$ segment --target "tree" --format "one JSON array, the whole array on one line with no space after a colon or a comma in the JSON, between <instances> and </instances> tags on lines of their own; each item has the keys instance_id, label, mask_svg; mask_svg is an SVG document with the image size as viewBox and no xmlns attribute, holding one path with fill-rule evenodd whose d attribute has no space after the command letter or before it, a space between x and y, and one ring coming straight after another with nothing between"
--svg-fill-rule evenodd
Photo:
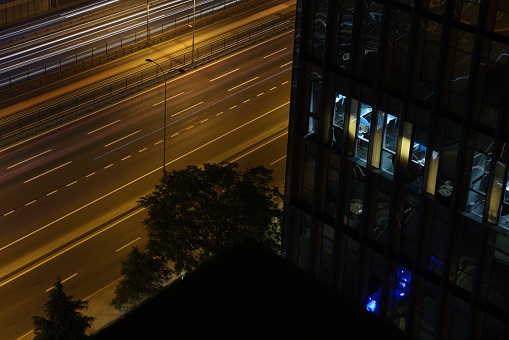
<instances>
[{"instance_id":1,"label":"tree","mask_svg":"<svg viewBox=\"0 0 509 340\"><path fill-rule=\"evenodd\" d=\"M211 164L206 162L203 167L189 166L184 169L166 172L160 182L150 194L140 199L139 204L148 209L148 217L144 222L148 235L147 251L154 256L158 256L174 263L174 272L191 271L216 254L246 238L251 238L275 251L279 251L280 233L279 223L282 217L281 203L282 196L277 187L271 187L272 171L262 166L249 167L242 173L236 163Z\"/></svg>"},{"instance_id":2,"label":"tree","mask_svg":"<svg viewBox=\"0 0 509 340\"><path fill-rule=\"evenodd\" d=\"M145 250L141 251L134 247L126 260L122 262L121 273L123 277L116 288L116 296L110 304L119 310L126 311L152 295L156 294L171 277L172 272L180 274L194 269L214 255L246 238L251 238L277 252L280 250L280 229L279 224L282 217L282 211L280 207L282 196L278 189L270 186L273 179L272 171L262 166L249 167L242 174L236 163L224 164L207 164L202 167L190 166L184 169L166 172L160 182L150 194L140 199L139 204L147 208L149 217L143 222L148 233L148 240ZM173 270L168 267L170 261L174 266Z\"/></svg>"},{"instance_id":3,"label":"tree","mask_svg":"<svg viewBox=\"0 0 509 340\"><path fill-rule=\"evenodd\" d=\"M45 306L45 310L47 318L36 316L33 317L34 331L35 335L33 340L73 340L84 339L87 337L85 333L86 329L90 327L95 318L83 315L80 311L88 308L88 301L77 300L71 295L67 296L63 289L59 276L53 288L50 292L48 300Z\"/></svg>"},{"instance_id":4,"label":"tree","mask_svg":"<svg viewBox=\"0 0 509 340\"><path fill-rule=\"evenodd\" d=\"M170 279L170 272L166 265L166 261L159 258L153 258L148 253L141 251L137 247L133 247L126 260L121 263L121 273L123 277L117 286L115 292L115 296L110 305L121 311L126 311L159 291L163 287L164 283Z\"/></svg>"}]
</instances>

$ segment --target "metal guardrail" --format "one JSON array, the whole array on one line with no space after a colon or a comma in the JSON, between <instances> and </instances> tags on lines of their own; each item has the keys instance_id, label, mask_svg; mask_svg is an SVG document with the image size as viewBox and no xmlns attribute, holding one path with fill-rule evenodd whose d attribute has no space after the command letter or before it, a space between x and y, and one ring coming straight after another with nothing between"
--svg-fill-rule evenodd
<instances>
[{"instance_id":1,"label":"metal guardrail","mask_svg":"<svg viewBox=\"0 0 509 340\"><path fill-rule=\"evenodd\" d=\"M7 82L9 87L0 91L0 101L8 100L33 89L65 78L71 75L84 71L100 64L108 62L117 58L173 38L190 33L192 29L189 25L192 21L192 15L175 18L165 25L163 24L159 32L152 27L149 39L146 39L146 31L118 38L112 42L83 51L43 66L18 74L23 80L13 80L13 82L23 82L18 85L11 85L11 78L3 78L2 81ZM225 4L213 5L202 10L208 10L212 9L216 12L209 16L202 17L200 11L196 15L198 19L195 23L195 29L219 22L227 18L231 18L243 12L278 0L239 0L240 4L219 10ZM73 63L73 65L61 67L66 64ZM170 26L174 27L168 30Z\"/></svg>"},{"instance_id":2,"label":"metal guardrail","mask_svg":"<svg viewBox=\"0 0 509 340\"><path fill-rule=\"evenodd\" d=\"M137 93L165 81L165 77L154 72L153 76L148 75L144 78L143 72L155 68L150 65L145 65L103 81L88 88L83 89L69 95L44 104L47 107L31 109L30 113L23 112L0 121L0 128L5 127L12 132L0 134L0 147L17 140L36 133L56 124L93 111L111 103ZM167 73L171 78L178 73L180 68L188 69L199 66L234 52L277 34L293 29L295 18L292 14L291 18L282 19L276 15L276 17L264 22L255 22L237 30L195 45L196 58L191 66L190 47L158 60L161 65L170 63ZM113 85L120 81L126 84L113 90ZM75 100L75 107L66 107L65 103ZM78 107L77 100L81 95L84 100ZM134 80L128 85L129 76ZM52 112L55 108L57 113ZM200 48L202 52L200 57Z\"/></svg>"}]
</instances>

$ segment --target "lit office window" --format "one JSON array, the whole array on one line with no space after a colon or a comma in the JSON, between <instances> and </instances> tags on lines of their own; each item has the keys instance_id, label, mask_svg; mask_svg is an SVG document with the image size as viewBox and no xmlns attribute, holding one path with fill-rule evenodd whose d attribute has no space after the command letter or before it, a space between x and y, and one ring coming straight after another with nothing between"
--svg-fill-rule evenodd
<instances>
[{"instance_id":1,"label":"lit office window","mask_svg":"<svg viewBox=\"0 0 509 340\"><path fill-rule=\"evenodd\" d=\"M491 156L493 145L493 140L485 135L478 133L473 158L470 183L470 188L469 192L467 209L474 214L482 217L483 214L487 191L491 165Z\"/></svg>"},{"instance_id":2,"label":"lit office window","mask_svg":"<svg viewBox=\"0 0 509 340\"><path fill-rule=\"evenodd\" d=\"M333 125L342 129L344 128L345 108L345 101L346 97L338 93L335 94L334 114L333 121Z\"/></svg>"},{"instance_id":3,"label":"lit office window","mask_svg":"<svg viewBox=\"0 0 509 340\"><path fill-rule=\"evenodd\" d=\"M367 159L370 134L371 123L372 107L359 101L359 115L357 131L356 146L356 157L362 160L366 161Z\"/></svg>"},{"instance_id":4,"label":"lit office window","mask_svg":"<svg viewBox=\"0 0 509 340\"><path fill-rule=\"evenodd\" d=\"M333 116L332 135L332 142L334 146L339 147L342 142L344 125L345 113L345 105L346 97L336 92L335 99Z\"/></svg>"},{"instance_id":5,"label":"lit office window","mask_svg":"<svg viewBox=\"0 0 509 340\"><path fill-rule=\"evenodd\" d=\"M394 160L396 152L397 145L398 131L398 117L394 116L390 114L386 114L384 122L383 135L382 147L381 164L381 169L391 174L395 173L394 172Z\"/></svg>"},{"instance_id":6,"label":"lit office window","mask_svg":"<svg viewBox=\"0 0 509 340\"><path fill-rule=\"evenodd\" d=\"M411 149L411 160L409 163L408 174L408 178L409 182L417 186L417 187L421 187L424 173L424 169L426 160L427 142L427 132L415 126L413 141Z\"/></svg>"},{"instance_id":7,"label":"lit office window","mask_svg":"<svg viewBox=\"0 0 509 340\"><path fill-rule=\"evenodd\" d=\"M411 272L403 267L398 266L396 277L391 276L390 296L389 301L389 307L393 306L392 307L392 321L395 326L402 331L405 331L406 325L407 313L409 300L408 296L410 288L411 276Z\"/></svg>"}]
</instances>

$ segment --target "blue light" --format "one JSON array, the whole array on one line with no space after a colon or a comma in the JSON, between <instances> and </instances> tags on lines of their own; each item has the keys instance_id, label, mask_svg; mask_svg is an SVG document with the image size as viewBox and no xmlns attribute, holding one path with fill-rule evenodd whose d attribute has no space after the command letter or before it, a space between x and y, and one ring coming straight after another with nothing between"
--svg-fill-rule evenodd
<instances>
[{"instance_id":1,"label":"blue light","mask_svg":"<svg viewBox=\"0 0 509 340\"><path fill-rule=\"evenodd\" d=\"M367 299L369 300L366 306L366 309L370 312L374 312L372 313L378 314L378 302L369 298Z\"/></svg>"}]
</instances>

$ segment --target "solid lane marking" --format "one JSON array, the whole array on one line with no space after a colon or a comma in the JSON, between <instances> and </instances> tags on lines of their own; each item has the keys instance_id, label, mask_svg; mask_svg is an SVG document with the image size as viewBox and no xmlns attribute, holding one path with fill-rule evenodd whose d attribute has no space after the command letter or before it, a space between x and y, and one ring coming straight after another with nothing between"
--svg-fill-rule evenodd
<instances>
[{"instance_id":1,"label":"solid lane marking","mask_svg":"<svg viewBox=\"0 0 509 340\"><path fill-rule=\"evenodd\" d=\"M8 169L12 168L16 166L26 162L35 158L51 151L53 150L51 149L48 150L37 155L31 157L25 160L15 164L8 167L6 168Z\"/></svg>"},{"instance_id":2,"label":"solid lane marking","mask_svg":"<svg viewBox=\"0 0 509 340\"><path fill-rule=\"evenodd\" d=\"M183 92L182 92L178 94L166 99L166 101L168 101L177 97L185 93ZM156 106L162 103L164 103L164 99L163 101L161 101L157 103L153 104L153 106Z\"/></svg>"},{"instance_id":3,"label":"solid lane marking","mask_svg":"<svg viewBox=\"0 0 509 340\"><path fill-rule=\"evenodd\" d=\"M286 155L285 155L280 158L276 160L269 164L270 165L272 165L285 158L286 158Z\"/></svg>"},{"instance_id":4,"label":"solid lane marking","mask_svg":"<svg viewBox=\"0 0 509 340\"><path fill-rule=\"evenodd\" d=\"M280 138L288 133L286 130L284 133L275 137L274 137L267 141L261 144L255 148L250 150L247 152L232 160L229 162L235 162L239 159L250 154L251 153L265 146L270 143L271 143L279 138Z\"/></svg>"},{"instance_id":5,"label":"solid lane marking","mask_svg":"<svg viewBox=\"0 0 509 340\"><path fill-rule=\"evenodd\" d=\"M231 91L237 88L250 82L254 80L259 78L260 77L256 77L254 78L253 78L241 84L229 89L228 91Z\"/></svg>"},{"instance_id":6,"label":"solid lane marking","mask_svg":"<svg viewBox=\"0 0 509 340\"><path fill-rule=\"evenodd\" d=\"M151 171L119 187L104 195L57 219L8 244L0 248L1 251L29 237L70 216L107 197L116 193L146 177L151 175L161 170L164 166L159 166ZM228 135L260 119L285 106L289 104L289 101L245 123L206 143L176 158L165 164L168 165L173 163L203 148ZM0 283L0 287L25 273L23 272L4 283Z\"/></svg>"},{"instance_id":7,"label":"solid lane marking","mask_svg":"<svg viewBox=\"0 0 509 340\"><path fill-rule=\"evenodd\" d=\"M77 276L77 273L74 274L67 278L63 280L61 280L61 283L64 283L74 277ZM46 292L48 292L55 288L55 286L53 286L47 289L46 288Z\"/></svg>"},{"instance_id":8,"label":"solid lane marking","mask_svg":"<svg viewBox=\"0 0 509 340\"><path fill-rule=\"evenodd\" d=\"M0 287L1 287L12 281L37 268L57 257L78 246L96 236L108 230L131 217L146 209L147 208L141 208L126 216L121 219L116 221L110 225L100 230L99 230L84 238L74 244L67 247L55 253L44 260L38 263L34 264L34 265L19 272L15 275L9 279L2 282L0 282ZM159 172L162 166L156 169ZM0 250L4 249L5 247L1 249Z\"/></svg>"},{"instance_id":9,"label":"solid lane marking","mask_svg":"<svg viewBox=\"0 0 509 340\"><path fill-rule=\"evenodd\" d=\"M265 56L264 58L263 56L263 59L267 58L280 52L286 50L286 48L284 48L282 49L277 51Z\"/></svg>"},{"instance_id":10,"label":"solid lane marking","mask_svg":"<svg viewBox=\"0 0 509 340\"><path fill-rule=\"evenodd\" d=\"M103 129L107 127L116 123L120 122L120 120L117 120L117 121L110 123L102 127L95 130L91 131L87 133L88 135Z\"/></svg>"},{"instance_id":11,"label":"solid lane marking","mask_svg":"<svg viewBox=\"0 0 509 340\"><path fill-rule=\"evenodd\" d=\"M127 244L116 250L116 252L118 252L125 248L141 239L141 237L138 237L138 238L132 241Z\"/></svg>"},{"instance_id":12,"label":"solid lane marking","mask_svg":"<svg viewBox=\"0 0 509 340\"><path fill-rule=\"evenodd\" d=\"M24 183L27 183L40 177L58 169L67 165L73 162L71 161L68 162L59 166L55 168L45 172L32 178L28 180L24 181Z\"/></svg>"},{"instance_id":13,"label":"solid lane marking","mask_svg":"<svg viewBox=\"0 0 509 340\"><path fill-rule=\"evenodd\" d=\"M210 82L214 81L223 77L239 70L239 68L238 68L234 70L224 74L215 78L211 80L210 81Z\"/></svg>"},{"instance_id":14,"label":"solid lane marking","mask_svg":"<svg viewBox=\"0 0 509 340\"><path fill-rule=\"evenodd\" d=\"M139 130L135 132L125 136L108 144L104 145L104 147L107 147L122 140L131 136L135 134L140 132L142 130Z\"/></svg>"},{"instance_id":15,"label":"solid lane marking","mask_svg":"<svg viewBox=\"0 0 509 340\"><path fill-rule=\"evenodd\" d=\"M198 103L185 109L180 111L176 113L171 115L171 117L173 117L188 110L197 106L203 103L204 102L199 102L201 103Z\"/></svg>"}]
</instances>

